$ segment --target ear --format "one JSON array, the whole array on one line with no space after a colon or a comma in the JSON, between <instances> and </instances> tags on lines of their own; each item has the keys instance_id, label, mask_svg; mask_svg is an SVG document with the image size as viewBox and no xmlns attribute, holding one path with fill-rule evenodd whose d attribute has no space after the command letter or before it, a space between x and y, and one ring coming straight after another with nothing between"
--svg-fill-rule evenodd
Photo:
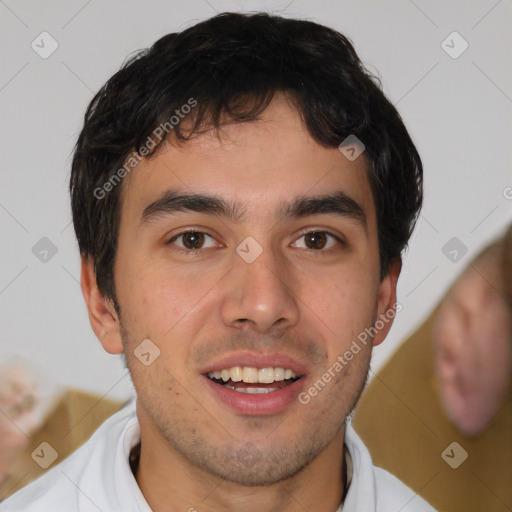
<instances>
[{"instance_id":1,"label":"ear","mask_svg":"<svg viewBox=\"0 0 512 512\"><path fill-rule=\"evenodd\" d=\"M376 346L383 342L390 330L397 310L399 311L402 308L397 308L396 289L398 278L400 274L402 266L402 261L400 257L395 257L390 263L388 272L379 285L379 293L377 303L377 311L378 315L376 320L375 327L377 331L373 339L373 346Z\"/></svg>"},{"instance_id":2,"label":"ear","mask_svg":"<svg viewBox=\"0 0 512 512\"><path fill-rule=\"evenodd\" d=\"M87 308L91 326L94 332L107 352L113 354L119 354L123 352L123 347L120 332L120 325L119 320L111 299L107 299L100 291L97 284L94 263L91 258L81 258L81 285L82 291Z\"/></svg>"}]
</instances>

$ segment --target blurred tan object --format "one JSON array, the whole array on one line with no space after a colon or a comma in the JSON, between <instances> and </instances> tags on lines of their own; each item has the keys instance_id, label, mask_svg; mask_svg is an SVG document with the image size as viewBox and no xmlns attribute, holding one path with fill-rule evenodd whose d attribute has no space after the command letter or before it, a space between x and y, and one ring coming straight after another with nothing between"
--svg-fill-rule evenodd
<instances>
[{"instance_id":1,"label":"blurred tan object","mask_svg":"<svg viewBox=\"0 0 512 512\"><path fill-rule=\"evenodd\" d=\"M0 485L0 502L42 474L49 468L60 462L85 442L103 421L122 407L123 403L114 401L76 390L69 389L61 394L56 404L42 422L42 425L27 438L22 434L24 442L17 445L16 456L10 463L5 471L4 478ZM45 457L49 456L51 450L41 443L48 443L57 455L57 459L44 469ZM15 434L15 438L20 436Z\"/></svg>"},{"instance_id":2,"label":"blurred tan object","mask_svg":"<svg viewBox=\"0 0 512 512\"><path fill-rule=\"evenodd\" d=\"M511 330L511 304L512 226L504 237L481 252L456 281L424 322L400 347L385 366L376 374L361 398L354 416L354 426L371 453L375 464L391 472L441 512L503 512L512 510L512 393L511 370L512 347Z\"/></svg>"}]
</instances>

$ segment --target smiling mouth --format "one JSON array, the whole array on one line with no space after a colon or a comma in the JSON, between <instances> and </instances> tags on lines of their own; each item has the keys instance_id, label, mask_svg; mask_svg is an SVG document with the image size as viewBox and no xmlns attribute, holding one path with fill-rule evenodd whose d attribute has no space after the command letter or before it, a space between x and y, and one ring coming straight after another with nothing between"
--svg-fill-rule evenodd
<instances>
[{"instance_id":1,"label":"smiling mouth","mask_svg":"<svg viewBox=\"0 0 512 512\"><path fill-rule=\"evenodd\" d=\"M251 394L263 394L275 392L286 387L300 379L303 376L295 374L292 370L278 367L274 368L269 367L260 369L252 367L242 367L239 366L207 373L206 375L212 382L237 392Z\"/></svg>"}]
</instances>

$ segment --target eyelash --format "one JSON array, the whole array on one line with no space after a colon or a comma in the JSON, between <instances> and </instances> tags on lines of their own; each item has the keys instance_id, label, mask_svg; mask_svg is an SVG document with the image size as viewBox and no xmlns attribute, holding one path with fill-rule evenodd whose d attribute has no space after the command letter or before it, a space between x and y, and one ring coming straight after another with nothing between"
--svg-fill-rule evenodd
<instances>
[{"instance_id":1,"label":"eyelash","mask_svg":"<svg viewBox=\"0 0 512 512\"><path fill-rule=\"evenodd\" d=\"M203 231L196 229L192 229L183 231L175 235L165 243L174 251L178 251L187 255L196 255L206 249L186 249L179 247L171 247L172 243L173 242L182 236L188 233L194 233L203 234L215 240L213 236ZM338 236L326 230L314 229L309 230L301 233L296 240L297 240L311 233L320 233L325 234L335 239L341 247L346 247L346 242ZM331 252L334 248L330 248L325 250L321 249L316 250L314 249L304 249L314 253L324 253Z\"/></svg>"}]
</instances>

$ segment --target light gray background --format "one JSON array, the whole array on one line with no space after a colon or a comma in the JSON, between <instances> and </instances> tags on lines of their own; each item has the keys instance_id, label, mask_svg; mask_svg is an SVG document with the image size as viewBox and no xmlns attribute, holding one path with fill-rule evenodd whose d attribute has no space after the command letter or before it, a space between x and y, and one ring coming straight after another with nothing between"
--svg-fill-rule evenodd
<instances>
[{"instance_id":1,"label":"light gray background","mask_svg":"<svg viewBox=\"0 0 512 512\"><path fill-rule=\"evenodd\" d=\"M163 1L28 1L0 0L0 99L1 131L0 218L2 237L0 281L1 359L20 353L39 363L49 380L115 398L126 398L133 390L119 357L106 354L90 328L79 285L79 257L71 223L67 186L71 153L81 126L84 111L92 96L132 51L148 46L164 34L183 29L220 11L268 10L288 16L306 18L328 25L351 37L362 60L382 77L384 90L400 111L422 156L425 168L425 204L406 256L397 294L403 306L385 343L375 349L372 366L375 371L424 318L468 262L487 243L500 234L512 217L512 180L511 161L512 133L511 0L467 1L307 1L242 2L223 0ZM455 60L440 47L443 40L455 30L469 43L469 48ZM43 60L30 46L44 30L51 34L60 47L48 58ZM455 264L442 253L443 246L454 236L467 246L468 253ZM32 253L32 248L42 237L48 237L59 251L44 264Z\"/></svg>"}]
</instances>

